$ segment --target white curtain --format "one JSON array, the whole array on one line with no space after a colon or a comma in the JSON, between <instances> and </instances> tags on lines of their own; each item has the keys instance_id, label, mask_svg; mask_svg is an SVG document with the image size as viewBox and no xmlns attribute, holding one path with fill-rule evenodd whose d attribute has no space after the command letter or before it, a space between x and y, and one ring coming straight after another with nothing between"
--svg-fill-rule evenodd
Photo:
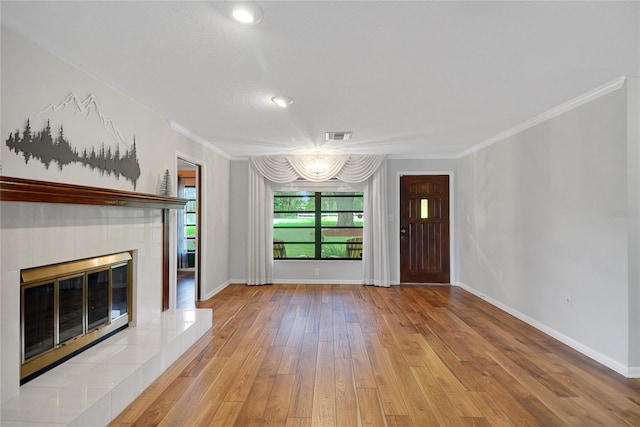
<instances>
[{"instance_id":1,"label":"white curtain","mask_svg":"<svg viewBox=\"0 0 640 427\"><path fill-rule=\"evenodd\" d=\"M247 259L248 277L246 282L250 285L258 285L271 283L273 272L273 245L272 241L273 207L273 194L271 182L266 179L250 165L249 170L249 200L248 207L249 211L248 238L248 245L249 251Z\"/></svg>"},{"instance_id":2,"label":"white curtain","mask_svg":"<svg viewBox=\"0 0 640 427\"><path fill-rule=\"evenodd\" d=\"M177 256L178 269L187 268L188 266L187 247L185 237L185 207L177 211L177 222L178 238L177 244L178 258ZM178 197L183 198L185 197L185 188L184 179L178 177Z\"/></svg>"},{"instance_id":3,"label":"white curtain","mask_svg":"<svg viewBox=\"0 0 640 427\"><path fill-rule=\"evenodd\" d=\"M365 182L364 201L363 260L363 283L389 287L386 184L386 171L385 156L353 155L326 156L271 156L249 157L249 201L248 284L254 285L271 283L273 274L272 224L273 224L273 196L272 183L288 183L300 178L315 182L326 181L333 178L350 183Z\"/></svg>"},{"instance_id":4,"label":"white curtain","mask_svg":"<svg viewBox=\"0 0 640 427\"><path fill-rule=\"evenodd\" d=\"M389 263L387 221L387 194L386 163L383 163L376 172L365 182L364 197L364 207L363 252L364 283L379 286L390 286L389 279Z\"/></svg>"}]
</instances>

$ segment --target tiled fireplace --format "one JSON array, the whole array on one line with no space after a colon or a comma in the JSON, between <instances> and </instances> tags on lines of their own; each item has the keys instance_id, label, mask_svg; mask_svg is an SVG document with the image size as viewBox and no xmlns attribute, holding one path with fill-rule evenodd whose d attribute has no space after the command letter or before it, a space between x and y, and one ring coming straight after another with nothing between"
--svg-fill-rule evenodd
<instances>
[{"instance_id":1,"label":"tiled fireplace","mask_svg":"<svg viewBox=\"0 0 640 427\"><path fill-rule=\"evenodd\" d=\"M23 405L55 406L55 412L46 421L54 425L77 424L95 414L90 412L91 406L105 421L116 414L212 325L210 311L162 312L163 250L162 227L162 210L155 208L80 205L2 201L0 205L0 335L0 377L3 426L9 419L10 425L31 425L38 420L20 415ZM101 256L107 254L125 254L130 260L121 259L104 268L111 269L126 265L130 271L130 288L125 305L114 309L113 296L109 308L101 307L82 326L68 327L57 326L52 336L32 340L32 352L39 346L56 346L71 335L103 328L106 320L132 319L129 328L21 386L21 297L24 272L35 267L51 265ZM99 377L89 389L83 389L82 372L92 372ZM68 410L58 404L69 399L73 401ZM39 412L31 410L28 416L37 417ZM63 287L74 287L71 282L63 282ZM99 279L84 277L82 281Z\"/></svg>"},{"instance_id":2,"label":"tiled fireplace","mask_svg":"<svg viewBox=\"0 0 640 427\"><path fill-rule=\"evenodd\" d=\"M132 312L134 323L137 316L146 313L160 312L162 296L160 284L162 280L161 211L157 209L130 208L0 201L1 223L1 299L2 308L0 324L2 336L1 348L2 362L1 378L2 386L2 401L18 394L21 368L20 351L21 345L20 330L21 271L41 266L57 264L92 257L126 252L131 254L134 264L132 275Z\"/></svg>"}]
</instances>

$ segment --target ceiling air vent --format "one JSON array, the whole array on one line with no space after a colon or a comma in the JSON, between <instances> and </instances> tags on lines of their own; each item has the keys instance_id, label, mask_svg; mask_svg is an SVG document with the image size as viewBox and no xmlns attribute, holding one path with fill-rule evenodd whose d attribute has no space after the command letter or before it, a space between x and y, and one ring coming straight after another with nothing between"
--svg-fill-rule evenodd
<instances>
[{"instance_id":1,"label":"ceiling air vent","mask_svg":"<svg viewBox=\"0 0 640 427\"><path fill-rule=\"evenodd\" d=\"M352 137L353 133L354 132L326 132L326 141L344 141L348 140Z\"/></svg>"}]
</instances>

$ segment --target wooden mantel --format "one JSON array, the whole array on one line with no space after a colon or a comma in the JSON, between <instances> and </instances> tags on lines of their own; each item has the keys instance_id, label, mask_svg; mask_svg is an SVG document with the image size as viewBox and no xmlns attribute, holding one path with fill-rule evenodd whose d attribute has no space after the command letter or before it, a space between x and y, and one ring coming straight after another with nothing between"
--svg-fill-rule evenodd
<instances>
[{"instance_id":1,"label":"wooden mantel","mask_svg":"<svg viewBox=\"0 0 640 427\"><path fill-rule=\"evenodd\" d=\"M188 200L180 198L142 193L93 187L3 176L0 176L0 201L32 202L73 204L147 208L158 208L162 210L163 276L162 309L166 311L169 307L169 251L170 247L169 234L169 209L182 209Z\"/></svg>"},{"instance_id":2,"label":"wooden mantel","mask_svg":"<svg viewBox=\"0 0 640 427\"><path fill-rule=\"evenodd\" d=\"M142 193L85 186L2 176L0 176L0 201L14 201L96 205L108 206L141 207L167 209L181 209L188 200L180 198Z\"/></svg>"}]
</instances>

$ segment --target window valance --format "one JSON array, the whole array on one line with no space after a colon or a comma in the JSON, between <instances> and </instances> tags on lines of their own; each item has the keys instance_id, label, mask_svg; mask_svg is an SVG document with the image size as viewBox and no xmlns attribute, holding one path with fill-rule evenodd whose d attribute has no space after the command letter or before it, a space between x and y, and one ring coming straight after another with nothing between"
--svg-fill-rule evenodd
<instances>
[{"instance_id":1,"label":"window valance","mask_svg":"<svg viewBox=\"0 0 640 427\"><path fill-rule=\"evenodd\" d=\"M294 181L300 178L314 182L326 181L335 178L346 183L357 183L366 181L377 171L386 158L382 155L306 155L304 156L266 156L250 157L250 162L259 173L270 181L277 183L286 183Z\"/></svg>"}]
</instances>

